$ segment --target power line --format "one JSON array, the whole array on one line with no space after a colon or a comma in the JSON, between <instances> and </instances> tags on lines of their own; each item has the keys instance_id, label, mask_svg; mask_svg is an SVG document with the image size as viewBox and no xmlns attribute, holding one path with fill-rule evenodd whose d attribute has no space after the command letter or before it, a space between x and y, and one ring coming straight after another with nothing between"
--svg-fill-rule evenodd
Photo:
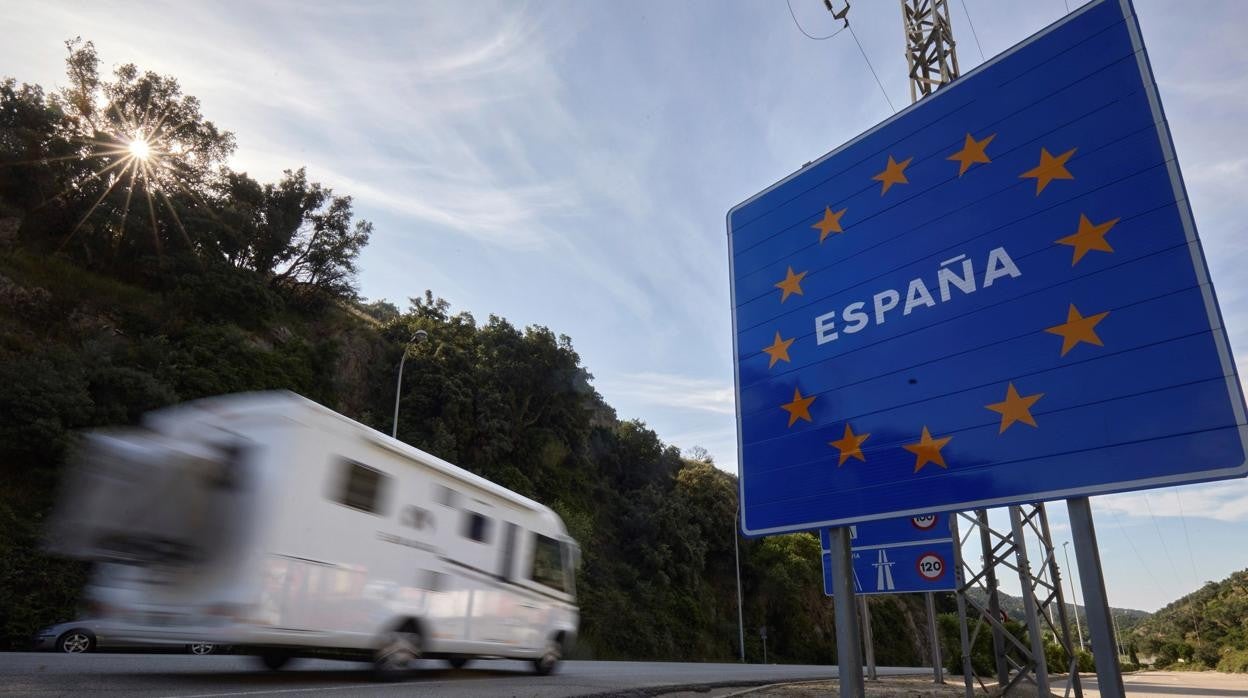
<instances>
[{"instance_id":1,"label":"power line","mask_svg":"<svg viewBox=\"0 0 1248 698\"><path fill-rule=\"evenodd\" d=\"M791 17L795 25L803 35L812 40L825 40L834 37L843 31L848 25L844 26L836 31L825 36L815 36L807 32L801 25L796 17L790 0L786 0Z\"/></svg>"},{"instance_id":2,"label":"power line","mask_svg":"<svg viewBox=\"0 0 1248 698\"><path fill-rule=\"evenodd\" d=\"M846 26L849 30L857 45L872 74L875 78L876 82L889 105L891 110L895 113L897 111L882 84L862 45L852 27L847 21Z\"/></svg>"},{"instance_id":3,"label":"power line","mask_svg":"<svg viewBox=\"0 0 1248 698\"><path fill-rule=\"evenodd\" d=\"M1117 528L1124 538L1139 561L1142 567L1152 582L1157 591L1162 594L1163 598L1168 598L1169 594L1163 589L1140 553L1134 544L1132 538L1126 531L1117 512L1114 508L1110 507L1108 509L1113 517Z\"/></svg>"},{"instance_id":4,"label":"power line","mask_svg":"<svg viewBox=\"0 0 1248 698\"><path fill-rule=\"evenodd\" d=\"M868 67L888 104L893 112L897 111L887 93L862 45L847 18L843 27L832 33L824 36L815 36L805 30L797 19L790 0L785 1L794 24L805 37L814 40L826 40L834 37L846 29L849 29Z\"/></svg>"},{"instance_id":5,"label":"power line","mask_svg":"<svg viewBox=\"0 0 1248 698\"><path fill-rule=\"evenodd\" d=\"M1191 542L1182 505L1180 492L1176 488L1175 493L1178 504L1181 520L1190 561L1192 568L1194 582L1196 586L1193 595L1200 589L1200 583L1196 568ZM1197 641L1200 642L1200 616L1195 607L1195 598L1191 605L1193 626L1196 634Z\"/></svg>"},{"instance_id":6,"label":"power line","mask_svg":"<svg viewBox=\"0 0 1248 698\"><path fill-rule=\"evenodd\" d=\"M1186 543L1192 568L1194 581L1199 589L1200 582L1192 551L1192 547L1184 512L1180 493L1176 488L1175 492Z\"/></svg>"},{"instance_id":7,"label":"power line","mask_svg":"<svg viewBox=\"0 0 1248 698\"><path fill-rule=\"evenodd\" d=\"M1144 491L1143 498L1147 509L1162 546L1164 553L1171 568L1172 575L1180 586L1180 592L1182 587L1182 583L1177 574L1177 567L1174 563L1163 536L1158 522L1153 512L1147 491Z\"/></svg>"},{"instance_id":8,"label":"power line","mask_svg":"<svg viewBox=\"0 0 1248 698\"><path fill-rule=\"evenodd\" d=\"M971 31L981 57L981 61L986 60L983 50L968 9L965 0L962 0L962 5Z\"/></svg>"}]
</instances>

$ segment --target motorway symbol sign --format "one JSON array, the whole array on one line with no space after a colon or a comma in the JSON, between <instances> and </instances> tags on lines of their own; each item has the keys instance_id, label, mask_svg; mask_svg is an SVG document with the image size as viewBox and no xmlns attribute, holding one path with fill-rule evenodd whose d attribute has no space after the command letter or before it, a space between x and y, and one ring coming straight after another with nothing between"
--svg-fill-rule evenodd
<instances>
[{"instance_id":1,"label":"motorway symbol sign","mask_svg":"<svg viewBox=\"0 0 1248 698\"><path fill-rule=\"evenodd\" d=\"M892 567L895 563L888 559L887 549L880 549L877 553L877 561L872 564L876 571L876 576L877 580L876 587L876 592L895 591L896 586L892 576Z\"/></svg>"},{"instance_id":2,"label":"motorway symbol sign","mask_svg":"<svg viewBox=\"0 0 1248 698\"><path fill-rule=\"evenodd\" d=\"M757 535L1243 476L1248 433L1243 397L1138 25L1128 0L1097 0L731 210L728 215L743 533Z\"/></svg>"}]
</instances>

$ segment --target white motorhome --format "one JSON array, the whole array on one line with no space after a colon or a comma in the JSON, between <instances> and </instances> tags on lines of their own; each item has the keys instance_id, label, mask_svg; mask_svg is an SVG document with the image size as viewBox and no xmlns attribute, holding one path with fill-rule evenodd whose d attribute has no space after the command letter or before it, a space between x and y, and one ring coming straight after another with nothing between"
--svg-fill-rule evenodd
<instances>
[{"instance_id":1,"label":"white motorhome","mask_svg":"<svg viewBox=\"0 0 1248 698\"><path fill-rule=\"evenodd\" d=\"M456 668L475 657L531 659L537 673L549 673L574 641L579 621L573 580L580 549L551 509L347 418L298 395L283 392L246 394L206 399L148 414L139 429L91 433L55 512L48 539L50 550L97 562L87 597L118 637L164 642L210 641L246 648L275 670L293 657L313 655L371 659L379 676L396 679L420 657L448 659Z\"/></svg>"}]
</instances>

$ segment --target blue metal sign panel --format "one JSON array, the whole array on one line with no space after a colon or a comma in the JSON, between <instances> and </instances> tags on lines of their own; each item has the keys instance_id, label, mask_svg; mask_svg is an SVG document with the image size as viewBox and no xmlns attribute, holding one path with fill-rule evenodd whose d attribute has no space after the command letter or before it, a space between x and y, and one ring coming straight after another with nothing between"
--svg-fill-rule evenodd
<instances>
[{"instance_id":1,"label":"blue metal sign panel","mask_svg":"<svg viewBox=\"0 0 1248 698\"><path fill-rule=\"evenodd\" d=\"M1095 1L749 200L728 214L743 532L762 535L940 511L958 510L1242 476L1248 471L1243 398L1137 22L1128 0Z\"/></svg>"},{"instance_id":2,"label":"blue metal sign panel","mask_svg":"<svg viewBox=\"0 0 1248 698\"><path fill-rule=\"evenodd\" d=\"M950 514L922 514L911 517L873 521L850 526L851 551L854 568L854 587L858 594L883 594L955 590L953 543L949 522ZM823 527L820 531L826 595L834 595L831 573L831 537L828 529Z\"/></svg>"},{"instance_id":3,"label":"blue metal sign panel","mask_svg":"<svg viewBox=\"0 0 1248 698\"><path fill-rule=\"evenodd\" d=\"M956 589L952 539L942 541L894 546L886 546L852 551L855 593L866 595L952 591ZM833 596L831 553L825 550L823 557L825 595Z\"/></svg>"},{"instance_id":4,"label":"blue metal sign panel","mask_svg":"<svg viewBox=\"0 0 1248 698\"><path fill-rule=\"evenodd\" d=\"M919 514L911 517L873 521L856 525L850 527L851 550L859 550L886 546L901 545L951 539L949 520L950 514ZM831 550L829 530L820 528L821 545L824 551Z\"/></svg>"}]
</instances>

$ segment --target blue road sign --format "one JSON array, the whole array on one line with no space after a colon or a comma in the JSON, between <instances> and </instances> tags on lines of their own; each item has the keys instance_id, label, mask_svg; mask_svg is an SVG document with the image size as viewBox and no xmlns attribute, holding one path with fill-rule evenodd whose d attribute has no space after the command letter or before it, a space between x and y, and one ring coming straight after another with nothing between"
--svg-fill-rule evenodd
<instances>
[{"instance_id":1,"label":"blue road sign","mask_svg":"<svg viewBox=\"0 0 1248 698\"><path fill-rule=\"evenodd\" d=\"M1095 1L730 211L728 215L743 533L762 535L940 511L959 510L1243 476L1248 471L1244 401L1138 25L1128 0Z\"/></svg>"},{"instance_id":2,"label":"blue road sign","mask_svg":"<svg viewBox=\"0 0 1248 698\"><path fill-rule=\"evenodd\" d=\"M854 587L857 594L868 595L952 591L956 589L952 539L934 542L880 547L853 551ZM825 595L833 596L831 553L825 550L822 556L823 562Z\"/></svg>"},{"instance_id":3,"label":"blue road sign","mask_svg":"<svg viewBox=\"0 0 1248 698\"><path fill-rule=\"evenodd\" d=\"M852 551L886 546L901 545L951 539L949 520L950 514L920 514L919 515L897 519L878 520L851 526L850 543ZM828 529L820 529L821 546L824 551L831 551L831 541Z\"/></svg>"},{"instance_id":4,"label":"blue road sign","mask_svg":"<svg viewBox=\"0 0 1248 698\"><path fill-rule=\"evenodd\" d=\"M923 514L905 518L872 521L850 527L851 548L854 570L854 588L858 594L883 594L956 590L954 571L954 552L948 514ZM831 573L831 538L828 528L822 528L820 532L824 574L825 595L834 595Z\"/></svg>"}]
</instances>

